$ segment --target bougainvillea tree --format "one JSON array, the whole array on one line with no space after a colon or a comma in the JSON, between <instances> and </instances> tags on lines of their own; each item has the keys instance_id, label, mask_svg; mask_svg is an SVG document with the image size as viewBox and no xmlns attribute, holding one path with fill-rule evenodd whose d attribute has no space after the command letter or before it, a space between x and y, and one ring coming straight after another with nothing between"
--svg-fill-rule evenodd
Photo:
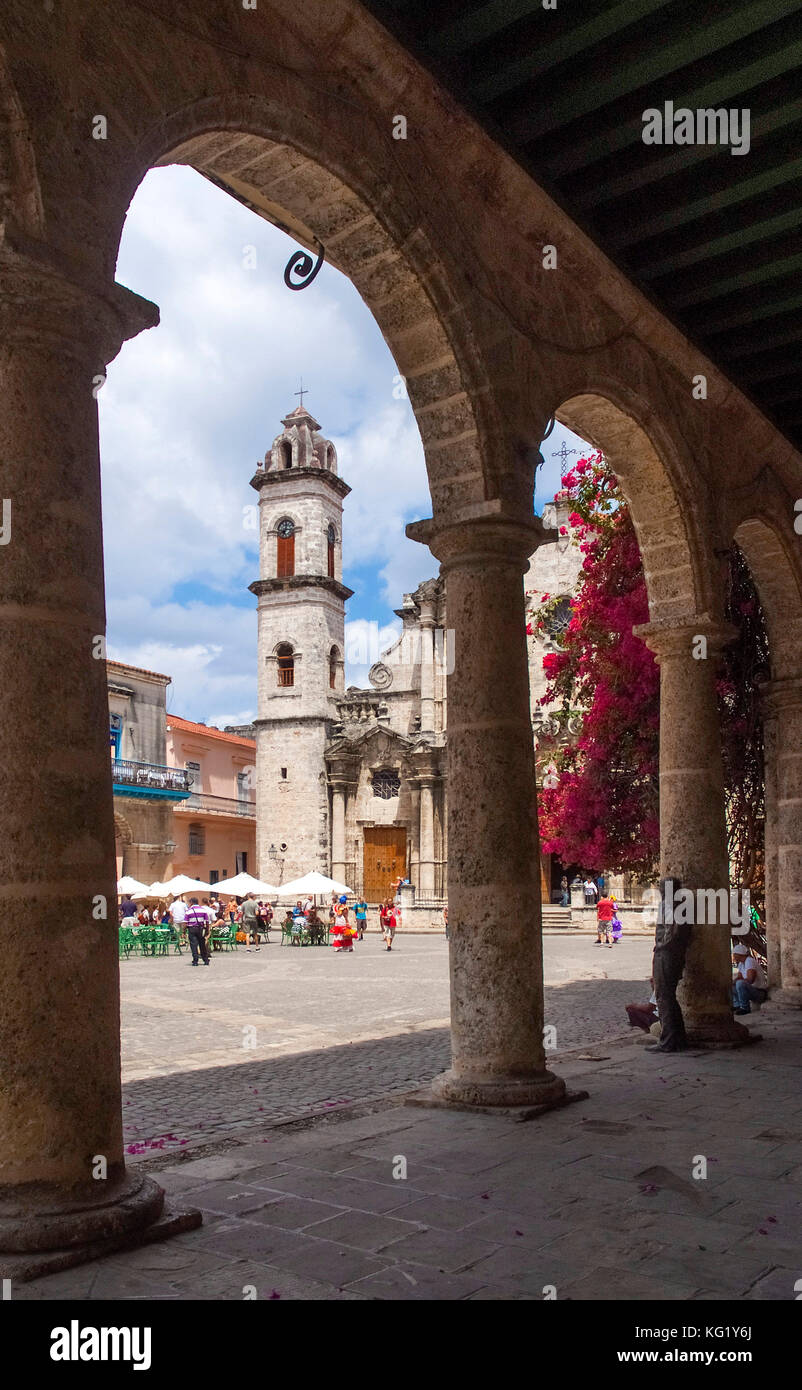
<instances>
[{"instance_id":1,"label":"bougainvillea tree","mask_svg":"<svg viewBox=\"0 0 802 1390\"><path fill-rule=\"evenodd\" d=\"M579 724L579 734L552 750L551 768L538 797L543 850L559 855L563 863L653 876L658 858L659 669L651 652L632 630L649 619L646 583L632 519L615 477L600 453L591 453L563 476L563 497L571 503L570 527L584 557L570 620L556 635L551 619L562 598L536 592L530 593L529 633L549 631L557 648L542 659L548 685L540 704L552 705L551 718L564 731ZM728 830L733 882L750 888L753 902L762 907L763 751L757 686L768 675L768 647L764 617L745 559L735 547L729 565L726 615L740 635L726 652L717 685L722 732Z\"/></svg>"},{"instance_id":2,"label":"bougainvillea tree","mask_svg":"<svg viewBox=\"0 0 802 1390\"><path fill-rule=\"evenodd\" d=\"M581 712L581 733L554 753L555 772L541 792L539 804L543 849L559 855L563 863L649 874L653 869L659 846L657 778L659 707L659 671L650 652L631 629L648 620L648 604L640 555L629 512L617 491L617 480L599 453L580 460L561 481L573 508L569 522L584 558L570 622L557 640L559 648L543 657L548 686L541 704L559 705L551 717L566 726L571 715ZM534 593L529 630L548 629L551 605L560 600Z\"/></svg>"}]
</instances>

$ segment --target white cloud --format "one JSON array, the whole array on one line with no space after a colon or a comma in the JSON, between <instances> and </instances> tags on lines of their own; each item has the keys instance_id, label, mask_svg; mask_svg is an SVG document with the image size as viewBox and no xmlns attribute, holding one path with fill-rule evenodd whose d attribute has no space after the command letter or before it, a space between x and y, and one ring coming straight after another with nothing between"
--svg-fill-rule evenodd
<instances>
[{"instance_id":1,"label":"white cloud","mask_svg":"<svg viewBox=\"0 0 802 1390\"><path fill-rule=\"evenodd\" d=\"M294 294L283 284L283 271L295 243L190 169L180 166L150 171L129 209L118 265L118 280L161 306L161 325L127 344L112 364L100 398L109 648L116 658L172 674L171 709L192 718L245 722L256 713L256 607L246 588L258 575L257 534L246 526L246 511L257 501L248 481L280 428L280 418L294 407L301 374L309 392L306 402L337 447L343 476L353 489L344 508L344 578L356 590L347 610L349 633L372 620L384 627L405 593L438 570L432 555L404 535L404 522L432 514L422 446L409 402L392 396L397 368L368 309L346 277L327 265L308 289ZM346 683L364 685L370 661L347 663ZM551 453L561 438L559 426L544 450L553 475ZM254 248L256 269L246 269L245 247Z\"/></svg>"}]
</instances>

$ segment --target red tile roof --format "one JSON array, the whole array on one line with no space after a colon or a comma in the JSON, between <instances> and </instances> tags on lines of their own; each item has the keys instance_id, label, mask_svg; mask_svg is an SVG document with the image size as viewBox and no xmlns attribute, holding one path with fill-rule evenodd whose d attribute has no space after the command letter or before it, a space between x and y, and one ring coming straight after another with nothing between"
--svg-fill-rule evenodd
<instances>
[{"instance_id":1,"label":"red tile roof","mask_svg":"<svg viewBox=\"0 0 802 1390\"><path fill-rule=\"evenodd\" d=\"M207 725L191 721L175 715L168 714L166 722L168 729L204 735L255 750L255 740L245 738L241 736L227 733Z\"/></svg>"}]
</instances>

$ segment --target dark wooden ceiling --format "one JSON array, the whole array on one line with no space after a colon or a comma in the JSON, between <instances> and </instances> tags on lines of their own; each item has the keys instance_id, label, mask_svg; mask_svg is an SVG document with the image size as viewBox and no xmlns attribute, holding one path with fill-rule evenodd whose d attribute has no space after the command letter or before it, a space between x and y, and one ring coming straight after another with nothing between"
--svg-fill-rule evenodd
<instances>
[{"instance_id":1,"label":"dark wooden ceiling","mask_svg":"<svg viewBox=\"0 0 802 1390\"><path fill-rule=\"evenodd\" d=\"M557 0L556 9L544 9L542 0L362 0L365 4L451 91L674 322L802 449L802 0ZM749 109L752 147L741 156L722 145L646 145L642 138L644 109L662 107L669 100L677 107Z\"/></svg>"}]
</instances>

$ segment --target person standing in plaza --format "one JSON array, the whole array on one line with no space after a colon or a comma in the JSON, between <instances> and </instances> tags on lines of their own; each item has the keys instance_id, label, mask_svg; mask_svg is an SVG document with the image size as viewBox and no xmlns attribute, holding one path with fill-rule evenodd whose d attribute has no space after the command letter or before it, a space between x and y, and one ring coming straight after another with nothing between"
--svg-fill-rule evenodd
<instances>
[{"instance_id":1,"label":"person standing in plaza","mask_svg":"<svg viewBox=\"0 0 802 1390\"><path fill-rule=\"evenodd\" d=\"M398 923L398 914L394 904L390 899L386 905L386 910L384 932L385 945L387 950L391 951Z\"/></svg>"},{"instance_id":2,"label":"person standing in plaza","mask_svg":"<svg viewBox=\"0 0 802 1390\"><path fill-rule=\"evenodd\" d=\"M269 945L269 931L273 916L273 909L269 902L258 901L257 921L260 932L264 935L266 941Z\"/></svg>"},{"instance_id":3,"label":"person standing in plaza","mask_svg":"<svg viewBox=\"0 0 802 1390\"><path fill-rule=\"evenodd\" d=\"M187 911L185 919L192 956L192 965L197 967L199 953L205 966L210 965L210 959L208 947L208 935L210 918L208 909L200 905L197 898L193 898Z\"/></svg>"},{"instance_id":4,"label":"person standing in plaza","mask_svg":"<svg viewBox=\"0 0 802 1390\"><path fill-rule=\"evenodd\" d=\"M616 912L616 906L612 898L606 896L601 898L597 905L597 938L596 945L604 944L602 938L611 949L613 942L611 932L611 924Z\"/></svg>"},{"instance_id":5,"label":"person standing in plaza","mask_svg":"<svg viewBox=\"0 0 802 1390\"><path fill-rule=\"evenodd\" d=\"M366 929L367 913L367 904L362 897L355 905L354 910L355 914L358 937L360 941L364 939L364 934Z\"/></svg>"},{"instance_id":6,"label":"person standing in plaza","mask_svg":"<svg viewBox=\"0 0 802 1390\"><path fill-rule=\"evenodd\" d=\"M130 897L126 896L120 904L121 922L122 927L131 928L136 924L137 916L137 909L136 905Z\"/></svg>"},{"instance_id":7,"label":"person standing in plaza","mask_svg":"<svg viewBox=\"0 0 802 1390\"><path fill-rule=\"evenodd\" d=\"M243 928L248 938L247 952L250 953L253 945L258 953L260 947L258 913L258 904L253 893L249 891L243 903L241 919Z\"/></svg>"},{"instance_id":8,"label":"person standing in plaza","mask_svg":"<svg viewBox=\"0 0 802 1390\"><path fill-rule=\"evenodd\" d=\"M350 927L349 929L347 908L344 901L337 903L334 912L332 944L337 953L348 952L353 952L353 942Z\"/></svg>"},{"instance_id":9,"label":"person standing in plaza","mask_svg":"<svg viewBox=\"0 0 802 1390\"><path fill-rule=\"evenodd\" d=\"M595 903L598 896L598 889L596 884L592 877L588 874L584 882L583 886L585 901L585 905L589 906Z\"/></svg>"},{"instance_id":10,"label":"person standing in plaza","mask_svg":"<svg viewBox=\"0 0 802 1390\"><path fill-rule=\"evenodd\" d=\"M443 916L445 932L445 938L447 942L450 940L449 927L449 912L447 904L443 909Z\"/></svg>"}]
</instances>

